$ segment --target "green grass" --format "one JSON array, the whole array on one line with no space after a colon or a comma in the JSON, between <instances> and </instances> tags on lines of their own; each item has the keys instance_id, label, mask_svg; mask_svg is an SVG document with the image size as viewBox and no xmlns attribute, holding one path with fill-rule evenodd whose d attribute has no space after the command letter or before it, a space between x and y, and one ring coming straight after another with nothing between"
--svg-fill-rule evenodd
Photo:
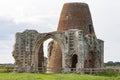
<instances>
[{"instance_id":1,"label":"green grass","mask_svg":"<svg viewBox=\"0 0 120 80\"><path fill-rule=\"evenodd\" d=\"M29 73L0 73L0 80L120 80L120 75L114 76L107 76L99 75L101 76L96 75L92 75L82 74L43 74Z\"/></svg>"}]
</instances>

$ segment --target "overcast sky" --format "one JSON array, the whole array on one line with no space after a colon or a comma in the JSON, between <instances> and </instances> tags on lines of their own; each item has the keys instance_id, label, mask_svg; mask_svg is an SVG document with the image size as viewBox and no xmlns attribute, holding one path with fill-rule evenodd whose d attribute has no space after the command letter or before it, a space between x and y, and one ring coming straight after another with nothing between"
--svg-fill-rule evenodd
<instances>
[{"instance_id":1,"label":"overcast sky","mask_svg":"<svg viewBox=\"0 0 120 80\"><path fill-rule=\"evenodd\" d=\"M97 38L99 38L105 41L104 54L104 60L105 62L110 61L120 61L120 0L0 0L0 63L14 63L14 60L12 56L13 47L14 43L15 33L18 32L22 32L26 29L34 29L40 32L49 32L54 31L57 29L59 18L60 13L64 3L69 2L84 2L89 4L89 6L91 13L93 21L94 28L97 36Z\"/></svg>"}]
</instances>

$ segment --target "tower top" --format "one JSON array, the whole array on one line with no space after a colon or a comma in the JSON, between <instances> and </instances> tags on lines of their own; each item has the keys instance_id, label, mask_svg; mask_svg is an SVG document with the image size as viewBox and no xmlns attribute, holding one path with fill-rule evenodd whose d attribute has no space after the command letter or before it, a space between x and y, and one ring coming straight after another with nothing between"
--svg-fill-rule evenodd
<instances>
[{"instance_id":1,"label":"tower top","mask_svg":"<svg viewBox=\"0 0 120 80\"><path fill-rule=\"evenodd\" d=\"M83 30L83 33L86 34L95 34L94 31L92 20L88 5L89 4L83 3L79 3L75 2L73 3L65 3L64 5L61 13L58 27L58 31L64 31L70 29L78 29Z\"/></svg>"},{"instance_id":2,"label":"tower top","mask_svg":"<svg viewBox=\"0 0 120 80\"><path fill-rule=\"evenodd\" d=\"M80 5L84 6L89 5L87 3L77 2L71 2L63 4L66 5Z\"/></svg>"}]
</instances>

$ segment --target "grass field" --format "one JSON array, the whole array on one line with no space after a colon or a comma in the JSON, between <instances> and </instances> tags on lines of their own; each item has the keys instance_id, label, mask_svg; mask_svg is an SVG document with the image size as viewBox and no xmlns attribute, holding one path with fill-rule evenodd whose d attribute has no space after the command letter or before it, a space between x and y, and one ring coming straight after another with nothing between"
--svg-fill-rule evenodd
<instances>
[{"instance_id":1,"label":"grass field","mask_svg":"<svg viewBox=\"0 0 120 80\"><path fill-rule=\"evenodd\" d=\"M80 74L43 74L29 73L0 73L0 80L120 80L120 75L119 74L117 75L110 76L106 75L106 76L101 75L97 76L99 75L94 75Z\"/></svg>"}]
</instances>

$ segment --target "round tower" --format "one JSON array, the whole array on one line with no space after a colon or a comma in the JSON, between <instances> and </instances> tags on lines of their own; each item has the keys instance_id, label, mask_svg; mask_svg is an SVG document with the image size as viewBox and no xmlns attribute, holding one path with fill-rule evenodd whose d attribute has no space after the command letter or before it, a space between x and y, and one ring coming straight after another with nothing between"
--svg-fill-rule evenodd
<instances>
[{"instance_id":1,"label":"round tower","mask_svg":"<svg viewBox=\"0 0 120 80\"><path fill-rule=\"evenodd\" d=\"M70 29L78 29L83 30L83 33L86 34L95 34L94 31L92 20L88 5L85 3L67 3L65 4L64 4L60 17L58 28L57 30L60 31L64 31Z\"/></svg>"}]
</instances>

